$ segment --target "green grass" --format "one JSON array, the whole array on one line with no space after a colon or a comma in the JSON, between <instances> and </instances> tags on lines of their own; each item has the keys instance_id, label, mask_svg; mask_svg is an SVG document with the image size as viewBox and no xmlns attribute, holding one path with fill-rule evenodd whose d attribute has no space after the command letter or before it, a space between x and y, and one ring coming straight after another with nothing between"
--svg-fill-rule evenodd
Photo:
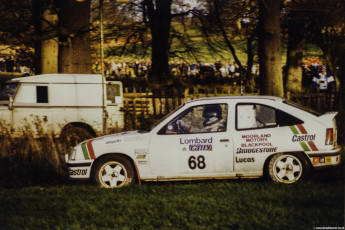
<instances>
[{"instance_id":1,"label":"green grass","mask_svg":"<svg viewBox=\"0 0 345 230\"><path fill-rule=\"evenodd\" d=\"M224 180L193 182L146 183L114 190L104 189L89 185L58 185L50 187L30 187L18 189L6 189L0 191L0 217L1 229L311 229L316 226L344 226L344 187L343 178L339 177L339 169L330 171L325 174L317 174L313 181L287 185L258 180Z\"/></svg>"}]
</instances>

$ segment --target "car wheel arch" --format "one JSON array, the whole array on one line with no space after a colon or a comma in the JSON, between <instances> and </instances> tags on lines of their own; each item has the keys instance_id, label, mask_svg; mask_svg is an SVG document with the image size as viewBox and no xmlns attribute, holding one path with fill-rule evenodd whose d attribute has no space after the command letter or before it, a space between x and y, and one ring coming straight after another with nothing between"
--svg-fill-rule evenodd
<instances>
[{"instance_id":1,"label":"car wheel arch","mask_svg":"<svg viewBox=\"0 0 345 230\"><path fill-rule=\"evenodd\" d=\"M92 176L95 172L95 167L96 163L106 158L114 156L121 156L127 159L131 164L134 170L136 182L139 184L141 184L140 174L137 166L135 162L131 157L126 154L122 153L105 153L95 159L92 164L91 169L90 178L92 177L91 174Z\"/></svg>"},{"instance_id":2,"label":"car wheel arch","mask_svg":"<svg viewBox=\"0 0 345 230\"><path fill-rule=\"evenodd\" d=\"M297 152L279 152L272 154L268 157L266 158L263 169L263 175L265 179L269 179L270 178L269 171L269 165L272 158L278 154L282 154L284 155L289 154L294 155L301 158L302 159L304 159L306 164L307 164L307 167L310 172L310 174L313 174L314 168L310 159L305 152L299 151Z\"/></svg>"}]
</instances>

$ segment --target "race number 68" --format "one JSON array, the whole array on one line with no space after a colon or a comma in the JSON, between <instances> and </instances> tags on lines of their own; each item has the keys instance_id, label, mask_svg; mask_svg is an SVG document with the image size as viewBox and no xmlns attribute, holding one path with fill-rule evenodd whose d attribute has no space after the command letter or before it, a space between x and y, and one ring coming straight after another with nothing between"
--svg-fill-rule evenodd
<instances>
[{"instance_id":1,"label":"race number 68","mask_svg":"<svg viewBox=\"0 0 345 230\"><path fill-rule=\"evenodd\" d=\"M200 169L204 169L206 167L205 158L203 155L201 155L196 157L194 156L190 156L188 160L188 164L190 168L194 170L197 166Z\"/></svg>"}]
</instances>

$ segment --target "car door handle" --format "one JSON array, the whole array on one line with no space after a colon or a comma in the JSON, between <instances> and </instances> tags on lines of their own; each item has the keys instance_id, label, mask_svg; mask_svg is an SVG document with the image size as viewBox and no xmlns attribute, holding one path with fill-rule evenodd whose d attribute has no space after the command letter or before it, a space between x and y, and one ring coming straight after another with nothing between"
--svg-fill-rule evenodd
<instances>
[{"instance_id":1,"label":"car door handle","mask_svg":"<svg viewBox=\"0 0 345 230\"><path fill-rule=\"evenodd\" d=\"M220 139L220 142L229 142L229 139Z\"/></svg>"}]
</instances>

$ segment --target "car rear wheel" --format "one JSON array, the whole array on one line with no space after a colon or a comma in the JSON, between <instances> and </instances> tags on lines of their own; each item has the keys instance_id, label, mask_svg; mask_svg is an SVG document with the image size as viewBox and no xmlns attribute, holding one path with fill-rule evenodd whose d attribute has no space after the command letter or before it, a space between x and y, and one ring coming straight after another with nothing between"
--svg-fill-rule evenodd
<instances>
[{"instance_id":1,"label":"car rear wheel","mask_svg":"<svg viewBox=\"0 0 345 230\"><path fill-rule=\"evenodd\" d=\"M97 185L101 187L108 188L119 188L128 185L133 184L135 179L134 174L134 170L129 160L122 156L108 156L95 163L96 164L94 168L93 178Z\"/></svg>"},{"instance_id":2,"label":"car rear wheel","mask_svg":"<svg viewBox=\"0 0 345 230\"><path fill-rule=\"evenodd\" d=\"M294 183L302 179L306 179L310 177L310 167L305 157L300 156L296 154L286 154L280 153L272 157L269 163L268 169L271 179L276 182L285 183Z\"/></svg>"}]
</instances>

